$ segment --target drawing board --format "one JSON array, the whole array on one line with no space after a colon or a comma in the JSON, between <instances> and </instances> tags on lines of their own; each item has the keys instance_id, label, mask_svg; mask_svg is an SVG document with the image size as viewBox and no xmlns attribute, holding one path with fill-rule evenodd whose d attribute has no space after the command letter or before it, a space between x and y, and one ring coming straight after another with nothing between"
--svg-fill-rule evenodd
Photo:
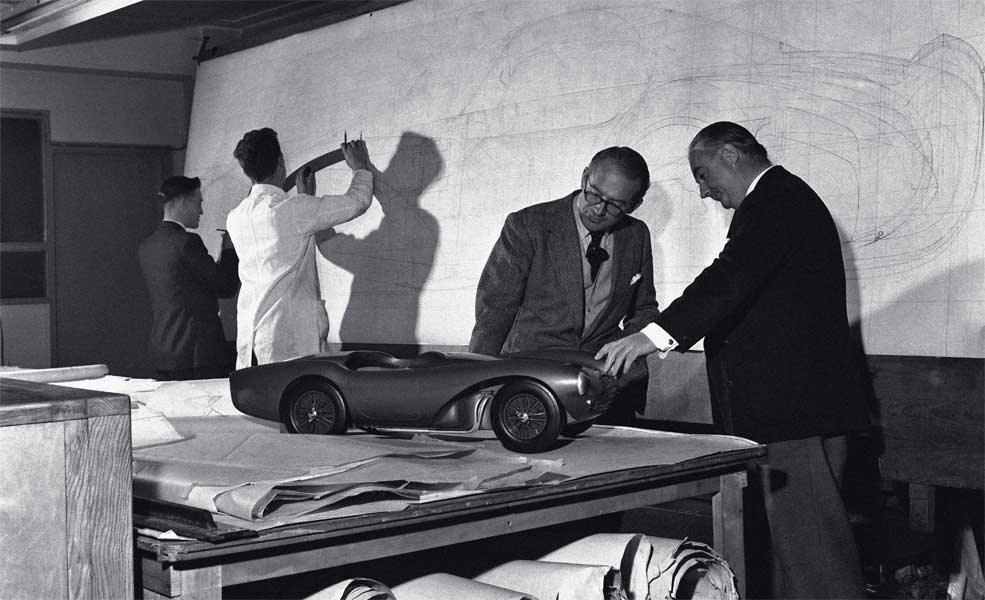
<instances>
[{"instance_id":1,"label":"drawing board","mask_svg":"<svg viewBox=\"0 0 985 600\"><path fill-rule=\"evenodd\" d=\"M475 286L507 213L562 196L579 187L581 172L596 151L610 145L631 145L648 160L653 185L636 215L651 227L658 301L665 307L720 252L732 213L699 195L687 165L686 145L701 127L719 119L740 122L757 135L775 161L811 184L828 205L839 227L847 269L850 317L861 325L867 353L982 357L985 332L985 195L982 182L985 4L979 0L903 0L887 2L828 0L772 1L417 0L203 63L197 75L185 171L202 178L206 201L200 232L214 250L227 212L248 194L250 185L231 154L245 130L268 126L278 130L289 170L338 146L345 132L361 131L379 171L374 204L366 215L319 239L319 277L331 324L330 341L465 345L472 329ZM351 176L343 162L317 174L318 193L344 192Z\"/></svg>"}]
</instances>

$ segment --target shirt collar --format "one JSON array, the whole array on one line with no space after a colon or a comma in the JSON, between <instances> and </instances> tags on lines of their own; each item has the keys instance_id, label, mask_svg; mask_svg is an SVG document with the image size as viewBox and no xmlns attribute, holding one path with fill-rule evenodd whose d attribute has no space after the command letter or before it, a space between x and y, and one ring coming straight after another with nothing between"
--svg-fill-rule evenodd
<instances>
[{"instance_id":1,"label":"shirt collar","mask_svg":"<svg viewBox=\"0 0 985 600\"><path fill-rule=\"evenodd\" d=\"M749 196L754 190L756 186L762 177L767 171L778 165L771 165L765 169L761 172L753 179L748 188L745 196Z\"/></svg>"},{"instance_id":2,"label":"shirt collar","mask_svg":"<svg viewBox=\"0 0 985 600\"><path fill-rule=\"evenodd\" d=\"M176 223L175 224L182 228L182 230L187 232L187 228L181 223L171 219L165 218L161 220L164 222Z\"/></svg>"},{"instance_id":3,"label":"shirt collar","mask_svg":"<svg viewBox=\"0 0 985 600\"><path fill-rule=\"evenodd\" d=\"M270 184L257 183L252 186L250 194L251 196L270 195L276 196L282 198L287 197L287 193L281 188Z\"/></svg>"}]
</instances>

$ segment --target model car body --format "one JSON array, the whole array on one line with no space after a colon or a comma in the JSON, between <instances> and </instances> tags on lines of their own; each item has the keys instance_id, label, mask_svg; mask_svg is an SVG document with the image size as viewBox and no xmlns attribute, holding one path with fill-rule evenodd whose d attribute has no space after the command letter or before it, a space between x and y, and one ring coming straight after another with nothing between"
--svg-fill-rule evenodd
<instances>
[{"instance_id":1,"label":"model car body","mask_svg":"<svg viewBox=\"0 0 985 600\"><path fill-rule=\"evenodd\" d=\"M505 448L526 454L550 449L560 434L572 436L584 431L610 407L616 388L614 378L602 373L602 363L585 352L558 350L492 357L478 354L428 352L406 360L379 351L359 351L337 355L321 354L238 370L229 376L233 404L243 413L264 419L283 422L290 433L342 434L351 425L371 431L438 432L471 432L481 428L492 428Z\"/></svg>"}]
</instances>

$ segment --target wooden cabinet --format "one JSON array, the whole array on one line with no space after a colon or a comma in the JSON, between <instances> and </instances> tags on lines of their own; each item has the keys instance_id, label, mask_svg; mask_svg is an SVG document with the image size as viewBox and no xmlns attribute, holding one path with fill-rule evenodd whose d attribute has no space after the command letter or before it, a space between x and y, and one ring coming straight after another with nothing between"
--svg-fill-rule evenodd
<instances>
[{"instance_id":1,"label":"wooden cabinet","mask_svg":"<svg viewBox=\"0 0 985 600\"><path fill-rule=\"evenodd\" d=\"M96 600L133 597L132 476L129 397L125 396L0 378L0 550L0 598L56 598Z\"/></svg>"}]
</instances>

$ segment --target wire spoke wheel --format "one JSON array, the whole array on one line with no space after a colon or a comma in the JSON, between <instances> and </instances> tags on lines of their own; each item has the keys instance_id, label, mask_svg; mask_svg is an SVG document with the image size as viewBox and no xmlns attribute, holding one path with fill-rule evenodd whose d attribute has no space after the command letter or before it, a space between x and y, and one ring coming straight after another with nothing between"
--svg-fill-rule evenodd
<instances>
[{"instance_id":1,"label":"wire spoke wheel","mask_svg":"<svg viewBox=\"0 0 985 600\"><path fill-rule=\"evenodd\" d=\"M293 433L314 434L336 434L345 433L347 426L347 413L342 397L333 385L326 381L318 379L300 381L292 387L285 396L282 412L282 420L288 430Z\"/></svg>"},{"instance_id":2,"label":"wire spoke wheel","mask_svg":"<svg viewBox=\"0 0 985 600\"><path fill-rule=\"evenodd\" d=\"M295 401L292 412L292 419L297 430L301 433L325 434L331 430L337 418L337 412L331 397L319 390L310 390L302 393Z\"/></svg>"},{"instance_id":3,"label":"wire spoke wheel","mask_svg":"<svg viewBox=\"0 0 985 600\"><path fill-rule=\"evenodd\" d=\"M529 440L534 439L544 431L548 420L546 407L538 398L530 394L519 394L512 397L507 401L505 409L505 426L509 433L518 439Z\"/></svg>"},{"instance_id":4,"label":"wire spoke wheel","mask_svg":"<svg viewBox=\"0 0 985 600\"><path fill-rule=\"evenodd\" d=\"M525 380L518 380L506 384L499 390L493 400L491 417L494 431L504 447L512 451L522 453L533 453L542 452L551 448L564 425L565 415L554 396L550 391L537 382Z\"/></svg>"}]
</instances>

